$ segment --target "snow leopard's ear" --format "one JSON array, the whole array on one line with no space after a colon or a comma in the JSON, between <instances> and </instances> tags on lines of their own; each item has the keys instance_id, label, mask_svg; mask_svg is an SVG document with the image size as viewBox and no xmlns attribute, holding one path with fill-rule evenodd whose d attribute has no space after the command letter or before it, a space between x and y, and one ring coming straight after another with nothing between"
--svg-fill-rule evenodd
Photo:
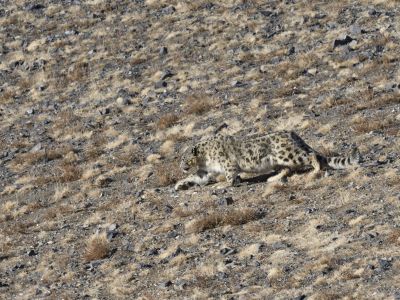
<instances>
[{"instance_id":1,"label":"snow leopard's ear","mask_svg":"<svg viewBox=\"0 0 400 300\"><path fill-rule=\"evenodd\" d=\"M195 145L192 149L192 151L191 151L194 156L197 156L198 154L198 150L196 146Z\"/></svg>"}]
</instances>

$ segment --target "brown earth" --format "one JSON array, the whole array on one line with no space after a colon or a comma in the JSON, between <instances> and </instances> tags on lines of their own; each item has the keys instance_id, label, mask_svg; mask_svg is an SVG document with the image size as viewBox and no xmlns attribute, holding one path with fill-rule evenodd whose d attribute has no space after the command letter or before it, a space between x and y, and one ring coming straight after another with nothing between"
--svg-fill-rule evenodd
<instances>
[{"instance_id":1,"label":"brown earth","mask_svg":"<svg viewBox=\"0 0 400 300\"><path fill-rule=\"evenodd\" d=\"M400 299L400 142L400 44L399 1L392 1L163 1L16 1L1 1L0 15L0 298L9 299L283 299ZM179 192L173 191L173 183L184 176L178 167L180 151L189 143L211 135L220 127L223 134L245 135L286 129L295 131L317 150L326 154L347 154L353 145L358 146L364 158L363 166L353 170L333 171L313 179L307 174L292 175L286 184L267 184L263 175L252 179L249 185L231 188L224 182Z\"/></svg>"}]
</instances>

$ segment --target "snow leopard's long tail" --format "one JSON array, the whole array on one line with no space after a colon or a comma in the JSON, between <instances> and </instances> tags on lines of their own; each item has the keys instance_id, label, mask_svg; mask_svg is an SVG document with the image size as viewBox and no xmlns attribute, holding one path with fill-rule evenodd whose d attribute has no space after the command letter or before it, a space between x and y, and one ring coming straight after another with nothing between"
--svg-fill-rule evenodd
<instances>
[{"instance_id":1,"label":"snow leopard's long tail","mask_svg":"<svg viewBox=\"0 0 400 300\"><path fill-rule=\"evenodd\" d=\"M358 166L361 161L361 157L360 153L357 148L353 148L353 149L350 155L346 157L341 156L333 157L327 157L327 165L332 168L335 169L346 169L351 167Z\"/></svg>"}]
</instances>

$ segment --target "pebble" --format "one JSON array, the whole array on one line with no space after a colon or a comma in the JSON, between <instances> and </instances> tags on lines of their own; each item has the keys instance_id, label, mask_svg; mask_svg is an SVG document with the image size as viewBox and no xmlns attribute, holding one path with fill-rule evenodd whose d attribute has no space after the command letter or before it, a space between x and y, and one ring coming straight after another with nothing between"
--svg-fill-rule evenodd
<instances>
[{"instance_id":1,"label":"pebble","mask_svg":"<svg viewBox=\"0 0 400 300\"><path fill-rule=\"evenodd\" d=\"M169 280L164 282L163 282L159 284L159 287L162 288L167 288L173 285L173 283Z\"/></svg>"},{"instance_id":2,"label":"pebble","mask_svg":"<svg viewBox=\"0 0 400 300\"><path fill-rule=\"evenodd\" d=\"M334 48L335 48L339 46L347 45L348 44L355 39L353 39L353 38L347 35L340 37L334 41L334 46L333 44Z\"/></svg>"},{"instance_id":3,"label":"pebble","mask_svg":"<svg viewBox=\"0 0 400 300\"><path fill-rule=\"evenodd\" d=\"M390 269L392 267L392 263L391 260L383 259L379 259L379 262L381 269L385 271Z\"/></svg>"},{"instance_id":4,"label":"pebble","mask_svg":"<svg viewBox=\"0 0 400 300\"><path fill-rule=\"evenodd\" d=\"M33 115L35 112L36 111L32 108L28 109L26 112L26 114L31 115Z\"/></svg>"},{"instance_id":5,"label":"pebble","mask_svg":"<svg viewBox=\"0 0 400 300\"><path fill-rule=\"evenodd\" d=\"M232 197L224 197L226 198L222 198L218 200L217 204L221 206L228 206L233 204L233 202L234 202Z\"/></svg>"},{"instance_id":6,"label":"pebble","mask_svg":"<svg viewBox=\"0 0 400 300\"><path fill-rule=\"evenodd\" d=\"M167 82L166 82L162 80L158 81L155 83L155 88L158 89L162 88L167 87Z\"/></svg>"},{"instance_id":7,"label":"pebble","mask_svg":"<svg viewBox=\"0 0 400 300\"><path fill-rule=\"evenodd\" d=\"M110 109L108 108L101 108L103 109L99 109L101 110L99 111L101 115L106 115L110 113Z\"/></svg>"},{"instance_id":8,"label":"pebble","mask_svg":"<svg viewBox=\"0 0 400 300\"><path fill-rule=\"evenodd\" d=\"M159 55L162 56L166 55L167 53L168 55L168 51L167 47L161 47L159 51Z\"/></svg>"},{"instance_id":9,"label":"pebble","mask_svg":"<svg viewBox=\"0 0 400 300\"><path fill-rule=\"evenodd\" d=\"M223 248L220 250L220 254L225 255L231 255L236 253L237 252L236 249L225 247L227 248Z\"/></svg>"},{"instance_id":10,"label":"pebble","mask_svg":"<svg viewBox=\"0 0 400 300\"><path fill-rule=\"evenodd\" d=\"M37 251L36 253L34 249L32 249L28 251L27 254L29 256L36 256L37 255Z\"/></svg>"},{"instance_id":11,"label":"pebble","mask_svg":"<svg viewBox=\"0 0 400 300\"><path fill-rule=\"evenodd\" d=\"M130 102L127 98L119 97L118 97L116 101L118 105L125 106L130 104Z\"/></svg>"}]
</instances>

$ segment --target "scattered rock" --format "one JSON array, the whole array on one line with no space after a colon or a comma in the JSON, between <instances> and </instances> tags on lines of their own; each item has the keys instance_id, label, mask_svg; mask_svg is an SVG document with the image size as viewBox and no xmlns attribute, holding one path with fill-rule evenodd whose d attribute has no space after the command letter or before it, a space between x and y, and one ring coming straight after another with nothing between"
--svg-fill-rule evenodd
<instances>
[{"instance_id":1,"label":"scattered rock","mask_svg":"<svg viewBox=\"0 0 400 300\"><path fill-rule=\"evenodd\" d=\"M352 35L357 35L361 34L362 31L360 26L356 24L354 24L350 26L349 31Z\"/></svg>"},{"instance_id":2,"label":"scattered rock","mask_svg":"<svg viewBox=\"0 0 400 300\"><path fill-rule=\"evenodd\" d=\"M315 76L317 72L317 69L315 68L310 68L312 69L308 69L307 72L309 74L313 76Z\"/></svg>"},{"instance_id":3,"label":"scattered rock","mask_svg":"<svg viewBox=\"0 0 400 300\"><path fill-rule=\"evenodd\" d=\"M226 198L222 198L217 201L217 204L221 206L226 206L234 204L232 203L234 202L232 197L224 197Z\"/></svg>"},{"instance_id":4,"label":"scattered rock","mask_svg":"<svg viewBox=\"0 0 400 300\"><path fill-rule=\"evenodd\" d=\"M90 271L94 271L104 260L93 260L95 261L91 261L89 264L88 263L85 267L86 270Z\"/></svg>"},{"instance_id":5,"label":"scattered rock","mask_svg":"<svg viewBox=\"0 0 400 300\"><path fill-rule=\"evenodd\" d=\"M173 211L173 207L167 204L166 206L165 204L164 211L164 212L169 214L170 213Z\"/></svg>"},{"instance_id":6,"label":"scattered rock","mask_svg":"<svg viewBox=\"0 0 400 300\"><path fill-rule=\"evenodd\" d=\"M101 175L95 180L94 184L99 187L104 187L106 186L113 181L111 177L103 176L105 175Z\"/></svg>"},{"instance_id":7,"label":"scattered rock","mask_svg":"<svg viewBox=\"0 0 400 300\"><path fill-rule=\"evenodd\" d=\"M169 287L173 285L173 283L169 280L164 282L163 282L159 284L159 287L164 289Z\"/></svg>"},{"instance_id":8,"label":"scattered rock","mask_svg":"<svg viewBox=\"0 0 400 300\"><path fill-rule=\"evenodd\" d=\"M167 235L168 238L174 238L178 236L179 234L175 231L170 231Z\"/></svg>"},{"instance_id":9,"label":"scattered rock","mask_svg":"<svg viewBox=\"0 0 400 300\"><path fill-rule=\"evenodd\" d=\"M303 294L294 298L292 299L295 300L302 300L306 299L306 295Z\"/></svg>"},{"instance_id":10,"label":"scattered rock","mask_svg":"<svg viewBox=\"0 0 400 300\"><path fill-rule=\"evenodd\" d=\"M35 146L31 148L30 152L33 153L38 152L43 149L42 143L39 143L35 145Z\"/></svg>"},{"instance_id":11,"label":"scattered rock","mask_svg":"<svg viewBox=\"0 0 400 300\"><path fill-rule=\"evenodd\" d=\"M12 267L11 271L14 272L17 270L23 269L25 266L24 264L19 263L17 264L13 267Z\"/></svg>"},{"instance_id":12,"label":"scattered rock","mask_svg":"<svg viewBox=\"0 0 400 300\"><path fill-rule=\"evenodd\" d=\"M187 280L179 279L181 280L177 280L174 285L176 289L180 290L184 290L188 285L188 281Z\"/></svg>"},{"instance_id":13,"label":"scattered rock","mask_svg":"<svg viewBox=\"0 0 400 300\"><path fill-rule=\"evenodd\" d=\"M165 70L161 76L161 80L165 80L165 79L173 76L174 74L169 70Z\"/></svg>"},{"instance_id":14,"label":"scattered rock","mask_svg":"<svg viewBox=\"0 0 400 300\"><path fill-rule=\"evenodd\" d=\"M26 114L31 115L35 114L35 110L33 108L29 108L26 112Z\"/></svg>"},{"instance_id":15,"label":"scattered rock","mask_svg":"<svg viewBox=\"0 0 400 300\"><path fill-rule=\"evenodd\" d=\"M220 250L220 254L227 256L227 255L231 255L237 253L236 249L234 249L226 247L227 248L223 248Z\"/></svg>"},{"instance_id":16,"label":"scattered rock","mask_svg":"<svg viewBox=\"0 0 400 300\"><path fill-rule=\"evenodd\" d=\"M119 97L118 97L116 101L118 105L123 106L129 105L130 103L130 102L127 98Z\"/></svg>"},{"instance_id":17,"label":"scattered rock","mask_svg":"<svg viewBox=\"0 0 400 300\"><path fill-rule=\"evenodd\" d=\"M37 88L38 91L44 91L46 88L46 86L44 85L39 85Z\"/></svg>"},{"instance_id":18,"label":"scattered rock","mask_svg":"<svg viewBox=\"0 0 400 300\"><path fill-rule=\"evenodd\" d=\"M382 270L386 271L388 270L392 267L392 263L391 260L387 259L379 259L379 263Z\"/></svg>"},{"instance_id":19,"label":"scattered rock","mask_svg":"<svg viewBox=\"0 0 400 300\"><path fill-rule=\"evenodd\" d=\"M159 255L159 250L161 249L157 248L153 248L151 249L147 252L147 256L155 256Z\"/></svg>"},{"instance_id":20,"label":"scattered rock","mask_svg":"<svg viewBox=\"0 0 400 300\"><path fill-rule=\"evenodd\" d=\"M355 39L353 39L353 38L347 35L343 37L340 37L334 41L334 48L338 47L339 46L347 45L348 44Z\"/></svg>"},{"instance_id":21,"label":"scattered rock","mask_svg":"<svg viewBox=\"0 0 400 300\"><path fill-rule=\"evenodd\" d=\"M9 284L5 282L1 281L0 282L0 288L3 287L9 287Z\"/></svg>"},{"instance_id":22,"label":"scattered rock","mask_svg":"<svg viewBox=\"0 0 400 300\"><path fill-rule=\"evenodd\" d=\"M168 50L167 47L163 46L165 47L161 47L159 51L159 55L162 56L166 56L164 55L168 54Z\"/></svg>"},{"instance_id":23,"label":"scattered rock","mask_svg":"<svg viewBox=\"0 0 400 300\"><path fill-rule=\"evenodd\" d=\"M231 86L234 87L242 87L246 86L246 84L240 81L234 80L231 82Z\"/></svg>"},{"instance_id":24,"label":"scattered rock","mask_svg":"<svg viewBox=\"0 0 400 300\"><path fill-rule=\"evenodd\" d=\"M153 265L152 264L140 263L139 266L140 269L149 269L153 268Z\"/></svg>"},{"instance_id":25,"label":"scattered rock","mask_svg":"<svg viewBox=\"0 0 400 300\"><path fill-rule=\"evenodd\" d=\"M108 108L101 108L103 109L99 109L101 110L99 111L101 115L106 115L110 113L110 109Z\"/></svg>"},{"instance_id":26,"label":"scattered rock","mask_svg":"<svg viewBox=\"0 0 400 300\"><path fill-rule=\"evenodd\" d=\"M108 227L109 232L110 231L113 231L117 229L119 226L119 225L114 223L112 224Z\"/></svg>"},{"instance_id":27,"label":"scattered rock","mask_svg":"<svg viewBox=\"0 0 400 300\"><path fill-rule=\"evenodd\" d=\"M158 81L155 83L155 88L158 89L162 88L167 87L167 82L166 82L162 80Z\"/></svg>"},{"instance_id":28,"label":"scattered rock","mask_svg":"<svg viewBox=\"0 0 400 300\"><path fill-rule=\"evenodd\" d=\"M28 6L27 9L27 10L31 11L35 11L44 9L45 7L44 5L40 4L32 4Z\"/></svg>"},{"instance_id":29,"label":"scattered rock","mask_svg":"<svg viewBox=\"0 0 400 300\"><path fill-rule=\"evenodd\" d=\"M293 46L289 48L288 51L287 55L289 56L294 54L296 51L295 47Z\"/></svg>"},{"instance_id":30,"label":"scattered rock","mask_svg":"<svg viewBox=\"0 0 400 300\"><path fill-rule=\"evenodd\" d=\"M28 251L27 255L30 256L36 256L37 255L37 251L36 253L34 249L32 249Z\"/></svg>"}]
</instances>

